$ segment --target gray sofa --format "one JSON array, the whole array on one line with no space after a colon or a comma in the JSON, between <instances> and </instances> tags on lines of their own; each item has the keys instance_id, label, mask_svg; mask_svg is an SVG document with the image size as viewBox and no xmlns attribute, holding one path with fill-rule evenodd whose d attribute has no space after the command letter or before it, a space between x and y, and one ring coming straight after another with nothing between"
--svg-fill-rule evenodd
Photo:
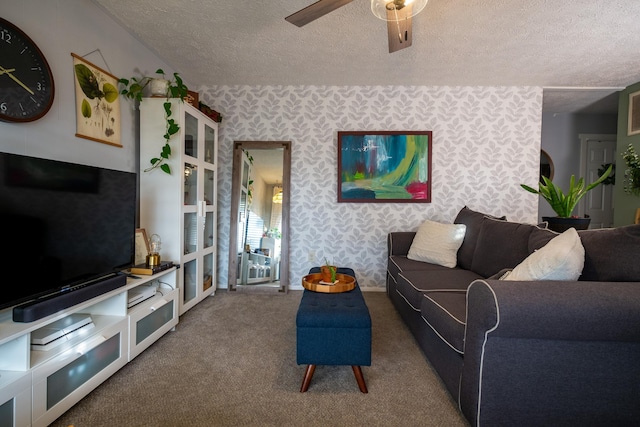
<instances>
[{"instance_id":1,"label":"gray sofa","mask_svg":"<svg viewBox=\"0 0 640 427\"><path fill-rule=\"evenodd\" d=\"M458 214L454 223L466 225L464 240L457 253L457 266L452 268L407 258L416 232L393 232L388 235L387 293L428 360L472 426L549 425L640 425L640 273L640 225L578 232L585 254L582 274L577 281L507 281L498 279L558 234L533 225L497 220L465 207Z\"/></svg>"}]
</instances>

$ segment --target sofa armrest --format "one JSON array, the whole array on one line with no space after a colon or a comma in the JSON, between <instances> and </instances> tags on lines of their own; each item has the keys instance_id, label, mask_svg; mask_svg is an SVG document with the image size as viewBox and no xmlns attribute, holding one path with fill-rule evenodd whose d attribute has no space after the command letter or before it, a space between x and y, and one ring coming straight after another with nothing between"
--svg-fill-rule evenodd
<instances>
[{"instance_id":1,"label":"sofa armrest","mask_svg":"<svg viewBox=\"0 0 640 427\"><path fill-rule=\"evenodd\" d=\"M640 324L640 283L636 282L537 281L536 282L488 280L475 280L468 289L468 310L467 333L477 336L490 332L494 336L538 339L626 341L640 342L640 328L628 326Z\"/></svg>"},{"instance_id":2,"label":"sofa armrest","mask_svg":"<svg viewBox=\"0 0 640 427\"><path fill-rule=\"evenodd\" d=\"M633 394L640 378L640 369L634 361L640 358L640 282L532 281L478 280L472 282L467 291L467 321L465 333L464 363L459 396L461 410L474 425L490 425L499 419L516 422L525 418L525 407L532 414L531 423L544 424L551 420L578 420L598 422L621 412L630 417L640 415L637 405L626 396ZM585 408L599 408L590 414ZM572 389L569 395L560 391Z\"/></svg>"},{"instance_id":3,"label":"sofa armrest","mask_svg":"<svg viewBox=\"0 0 640 427\"><path fill-rule=\"evenodd\" d=\"M417 232L392 232L388 234L387 242L388 250L388 256L395 255L407 255L408 253L416 233Z\"/></svg>"}]
</instances>

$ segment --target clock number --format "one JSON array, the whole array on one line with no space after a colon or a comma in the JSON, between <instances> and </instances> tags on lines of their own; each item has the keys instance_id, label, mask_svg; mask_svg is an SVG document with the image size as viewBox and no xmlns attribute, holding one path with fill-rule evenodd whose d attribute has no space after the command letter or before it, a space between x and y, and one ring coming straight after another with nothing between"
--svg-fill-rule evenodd
<instances>
[{"instance_id":1,"label":"clock number","mask_svg":"<svg viewBox=\"0 0 640 427\"><path fill-rule=\"evenodd\" d=\"M7 43L11 44L11 34L9 33L5 30L3 30L0 34L0 39L1 39Z\"/></svg>"},{"instance_id":2,"label":"clock number","mask_svg":"<svg viewBox=\"0 0 640 427\"><path fill-rule=\"evenodd\" d=\"M5 112L7 109L6 103L2 102L4 103L0 104L0 111Z\"/></svg>"}]
</instances>

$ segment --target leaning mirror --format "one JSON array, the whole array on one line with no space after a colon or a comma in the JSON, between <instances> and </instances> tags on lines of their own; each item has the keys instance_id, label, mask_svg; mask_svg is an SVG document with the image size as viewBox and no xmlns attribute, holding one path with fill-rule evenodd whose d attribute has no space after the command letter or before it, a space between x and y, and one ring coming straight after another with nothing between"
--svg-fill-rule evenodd
<instances>
[{"instance_id":1,"label":"leaning mirror","mask_svg":"<svg viewBox=\"0 0 640 427\"><path fill-rule=\"evenodd\" d=\"M228 290L263 288L286 292L288 288L289 242L289 198L291 153L289 141L282 142L262 141L236 141L234 145L229 255Z\"/></svg>"}]
</instances>

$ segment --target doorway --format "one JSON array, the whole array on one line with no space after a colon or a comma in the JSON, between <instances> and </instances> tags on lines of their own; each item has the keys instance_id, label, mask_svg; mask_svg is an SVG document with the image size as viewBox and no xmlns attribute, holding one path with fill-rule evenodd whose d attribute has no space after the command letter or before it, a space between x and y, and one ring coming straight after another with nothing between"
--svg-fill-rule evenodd
<instances>
[{"instance_id":1,"label":"doorway","mask_svg":"<svg viewBox=\"0 0 640 427\"><path fill-rule=\"evenodd\" d=\"M585 177L585 184L595 181L611 164L615 165L617 142L617 136L606 134L580 134L581 148L580 176ZM613 213L614 209L613 198L614 189L612 180L608 180L588 192L579 203L578 210L578 216L589 216L591 219L589 228L608 228L613 226ZM615 168L612 175L615 176Z\"/></svg>"},{"instance_id":2,"label":"doorway","mask_svg":"<svg viewBox=\"0 0 640 427\"><path fill-rule=\"evenodd\" d=\"M233 151L232 186L228 278L228 290L253 290L287 292L289 277L289 219L290 199L291 141L235 141Z\"/></svg>"}]
</instances>

